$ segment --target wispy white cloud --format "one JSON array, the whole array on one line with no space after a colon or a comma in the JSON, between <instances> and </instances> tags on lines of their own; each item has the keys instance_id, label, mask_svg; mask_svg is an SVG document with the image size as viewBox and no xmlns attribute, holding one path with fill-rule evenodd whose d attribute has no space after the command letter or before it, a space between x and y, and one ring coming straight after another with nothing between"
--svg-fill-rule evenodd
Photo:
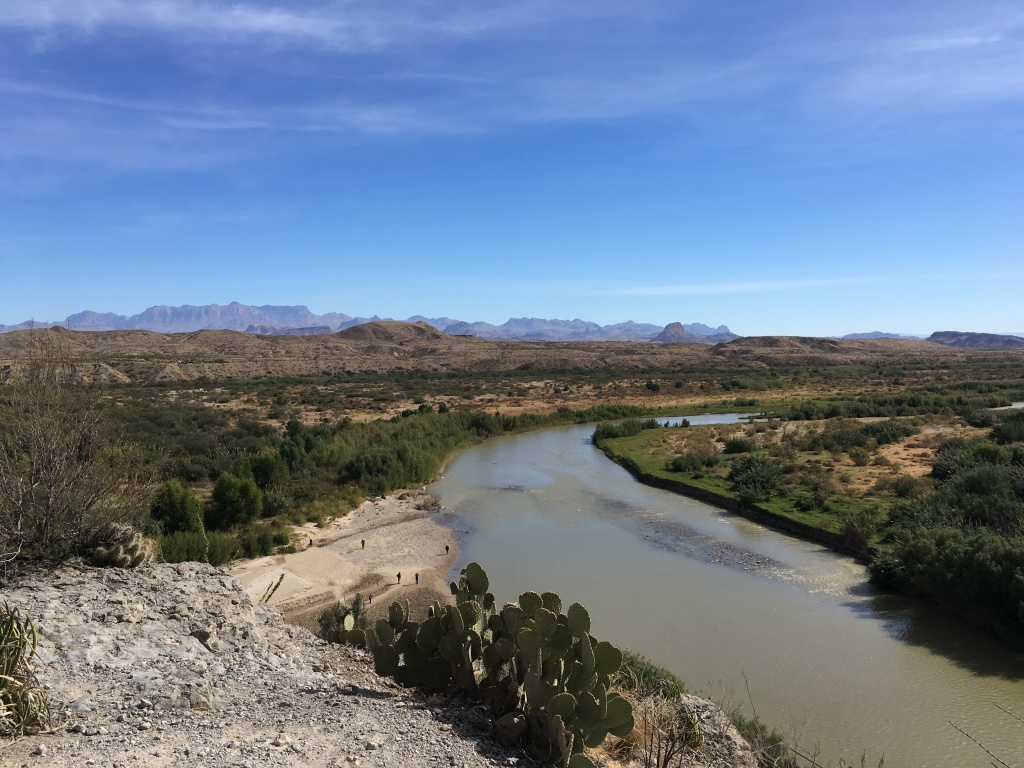
<instances>
[{"instance_id":1,"label":"wispy white cloud","mask_svg":"<svg viewBox=\"0 0 1024 768\"><path fill-rule=\"evenodd\" d=\"M177 34L202 39L230 37L263 39L278 45L314 44L341 50L364 50L411 41L477 37L570 19L629 13L608 0L564 0L556 4L530 0L505 0L491 3L424 1L409 3L384 3L353 0L345 2L324 2L302 8L289 7L253 0L246 2L226 2L222 0L33 0L32 2L0 4L0 27L48 33L98 34L121 30Z\"/></svg>"},{"instance_id":2,"label":"wispy white cloud","mask_svg":"<svg viewBox=\"0 0 1024 768\"><path fill-rule=\"evenodd\" d=\"M44 41L36 57L0 60L0 155L123 167L167 167L169 163L224 165L249 152L269 150L256 134L283 136L269 152L287 152L304 133L356 139L379 136L415 137L507 131L527 125L670 117L689 132L684 141L769 146L803 154L852 146L913 146L923 131L975 130L969 118L988 108L1024 99L1024 15L992 0L963 12L951 3L935 15L892 13L880 4L851 19L811 2L792 19L727 11L710 14L701 5L652 0L626 4L602 0L535 0L379 2L344 0L300 6L247 0L35 0L0 4L0 34L12 40L35 36ZM147 65L169 69L148 94L121 86L119 74L104 72L89 78L48 66L47 51L95 45L141 57L152 34L161 36L160 57ZM966 119L922 122L937 112Z\"/></svg>"}]
</instances>

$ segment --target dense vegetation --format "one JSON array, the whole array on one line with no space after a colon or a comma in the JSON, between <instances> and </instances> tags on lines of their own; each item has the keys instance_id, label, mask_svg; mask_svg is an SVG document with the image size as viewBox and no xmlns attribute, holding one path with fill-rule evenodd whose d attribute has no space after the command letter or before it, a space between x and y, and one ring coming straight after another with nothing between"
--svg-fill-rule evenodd
<instances>
[{"instance_id":1,"label":"dense vegetation","mask_svg":"<svg viewBox=\"0 0 1024 768\"><path fill-rule=\"evenodd\" d=\"M931 475L940 483L933 493L895 505L891 513L892 527L888 546L870 567L874 580L949 606L974 622L1024 643L1024 411L1004 418L985 439L947 441L939 447Z\"/></svg>"},{"instance_id":2,"label":"dense vegetation","mask_svg":"<svg viewBox=\"0 0 1024 768\"><path fill-rule=\"evenodd\" d=\"M823 539L864 555L872 553L871 574L875 581L947 606L977 624L1020 643L1024 641L1024 412L967 411L963 416L894 418L865 422L837 416L797 430L783 431L778 422L746 426L693 428L681 439L668 430L598 429L594 441L643 480L674 483L674 487L741 503L771 516L785 529L788 520L806 533L821 532ZM938 446L928 479L893 473L878 449L914 438L922 425L955 423L974 425L973 437L948 439ZM871 487L853 484L857 476L873 478ZM795 422L803 422L803 413L795 413Z\"/></svg>"},{"instance_id":3,"label":"dense vegetation","mask_svg":"<svg viewBox=\"0 0 1024 768\"><path fill-rule=\"evenodd\" d=\"M767 519L786 529L817 538L864 556L881 533L887 509L899 498L920 493L925 486L915 478L893 473L879 448L917 433L913 420L887 420L864 423L849 419L838 418L811 424L801 421L797 430L776 420L745 425L717 425L645 431L620 436L600 428L594 435L595 443L641 479L721 503L737 502L759 512L758 519ZM872 485L855 489L857 481L870 476Z\"/></svg>"}]
</instances>

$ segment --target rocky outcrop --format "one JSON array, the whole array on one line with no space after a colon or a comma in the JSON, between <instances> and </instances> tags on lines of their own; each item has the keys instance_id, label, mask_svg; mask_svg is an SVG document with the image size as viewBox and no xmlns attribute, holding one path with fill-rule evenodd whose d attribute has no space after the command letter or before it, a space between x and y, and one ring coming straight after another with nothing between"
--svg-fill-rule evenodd
<instances>
[{"instance_id":1,"label":"rocky outcrop","mask_svg":"<svg viewBox=\"0 0 1024 768\"><path fill-rule=\"evenodd\" d=\"M128 571L71 566L24 576L15 586L5 585L4 599L32 615L39 634L37 673L66 722L53 734L28 737L3 751L3 765L70 766L74 765L219 766L309 766L386 765L396 768L431 765L480 767L517 764L517 755L478 735L470 710L447 707L441 701L416 699L375 676L364 654L352 649L328 646L303 629L283 624L276 609L253 604L235 579L206 564L184 563Z\"/></svg>"},{"instance_id":2,"label":"rocky outcrop","mask_svg":"<svg viewBox=\"0 0 1024 768\"><path fill-rule=\"evenodd\" d=\"M34 666L62 721L54 733L27 737L0 752L0 764L64 768L81 765L166 767L179 766L386 766L390 768L526 766L538 763L488 737L493 728L476 706L413 695L374 675L371 658L359 650L326 644L302 628L284 624L276 608L254 604L233 577L207 564L185 563L120 570L71 565L25 573L2 588L5 601L32 616L40 638ZM704 748L691 756L690 766L752 766L749 748L715 704L688 697L704 734ZM602 756L599 763L610 767L616 763Z\"/></svg>"},{"instance_id":3,"label":"rocky outcrop","mask_svg":"<svg viewBox=\"0 0 1024 768\"><path fill-rule=\"evenodd\" d=\"M726 343L740 337L730 332L725 326L721 326L717 329L711 329L697 323L696 328L684 325L678 322L667 324L661 333L650 339L654 342L663 343L688 343L713 344ZM712 331L712 333L698 333L694 331L705 329Z\"/></svg>"}]
</instances>

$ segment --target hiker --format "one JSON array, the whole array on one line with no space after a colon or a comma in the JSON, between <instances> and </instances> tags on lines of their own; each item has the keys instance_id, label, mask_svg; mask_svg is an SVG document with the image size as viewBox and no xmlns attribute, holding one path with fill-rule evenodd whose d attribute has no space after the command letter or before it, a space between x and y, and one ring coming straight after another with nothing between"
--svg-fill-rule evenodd
<instances>
[{"instance_id":1,"label":"hiker","mask_svg":"<svg viewBox=\"0 0 1024 768\"><path fill-rule=\"evenodd\" d=\"M418 572L416 573L415 574L415 582L418 586L419 579L419 575Z\"/></svg>"},{"instance_id":2,"label":"hiker","mask_svg":"<svg viewBox=\"0 0 1024 768\"><path fill-rule=\"evenodd\" d=\"M361 539L361 548L364 549L365 549L365 539Z\"/></svg>"},{"instance_id":3,"label":"hiker","mask_svg":"<svg viewBox=\"0 0 1024 768\"><path fill-rule=\"evenodd\" d=\"M445 551L446 555L449 554L450 547L446 543L445 547Z\"/></svg>"},{"instance_id":4,"label":"hiker","mask_svg":"<svg viewBox=\"0 0 1024 768\"><path fill-rule=\"evenodd\" d=\"M313 544L313 541L311 537L309 539L309 548L312 548Z\"/></svg>"},{"instance_id":5,"label":"hiker","mask_svg":"<svg viewBox=\"0 0 1024 768\"><path fill-rule=\"evenodd\" d=\"M401 582L401 575L400 571L397 575L397 582L400 586Z\"/></svg>"}]
</instances>

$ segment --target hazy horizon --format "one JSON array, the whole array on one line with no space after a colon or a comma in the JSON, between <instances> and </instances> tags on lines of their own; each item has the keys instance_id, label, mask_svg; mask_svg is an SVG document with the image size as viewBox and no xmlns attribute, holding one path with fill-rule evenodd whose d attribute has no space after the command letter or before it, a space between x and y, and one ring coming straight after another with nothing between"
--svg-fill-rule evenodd
<instances>
[{"instance_id":1,"label":"hazy horizon","mask_svg":"<svg viewBox=\"0 0 1024 768\"><path fill-rule=\"evenodd\" d=\"M706 1L696 3L504 0L492 4L317 2L279 6L265 0L40 0L0 4L0 264L6 287L0 324L58 320L85 309L131 315L149 306L226 303L296 305L359 316L447 316L499 324L510 317L581 318L604 325L621 322L726 324L738 333L834 336L877 330L922 336L941 329L1018 334L1024 323L1018 289L1024 279L1024 141L1020 130L1024 97L1024 10L1010 2L862 3L853 8L796 0L788 5L725 7Z\"/></svg>"}]
</instances>

